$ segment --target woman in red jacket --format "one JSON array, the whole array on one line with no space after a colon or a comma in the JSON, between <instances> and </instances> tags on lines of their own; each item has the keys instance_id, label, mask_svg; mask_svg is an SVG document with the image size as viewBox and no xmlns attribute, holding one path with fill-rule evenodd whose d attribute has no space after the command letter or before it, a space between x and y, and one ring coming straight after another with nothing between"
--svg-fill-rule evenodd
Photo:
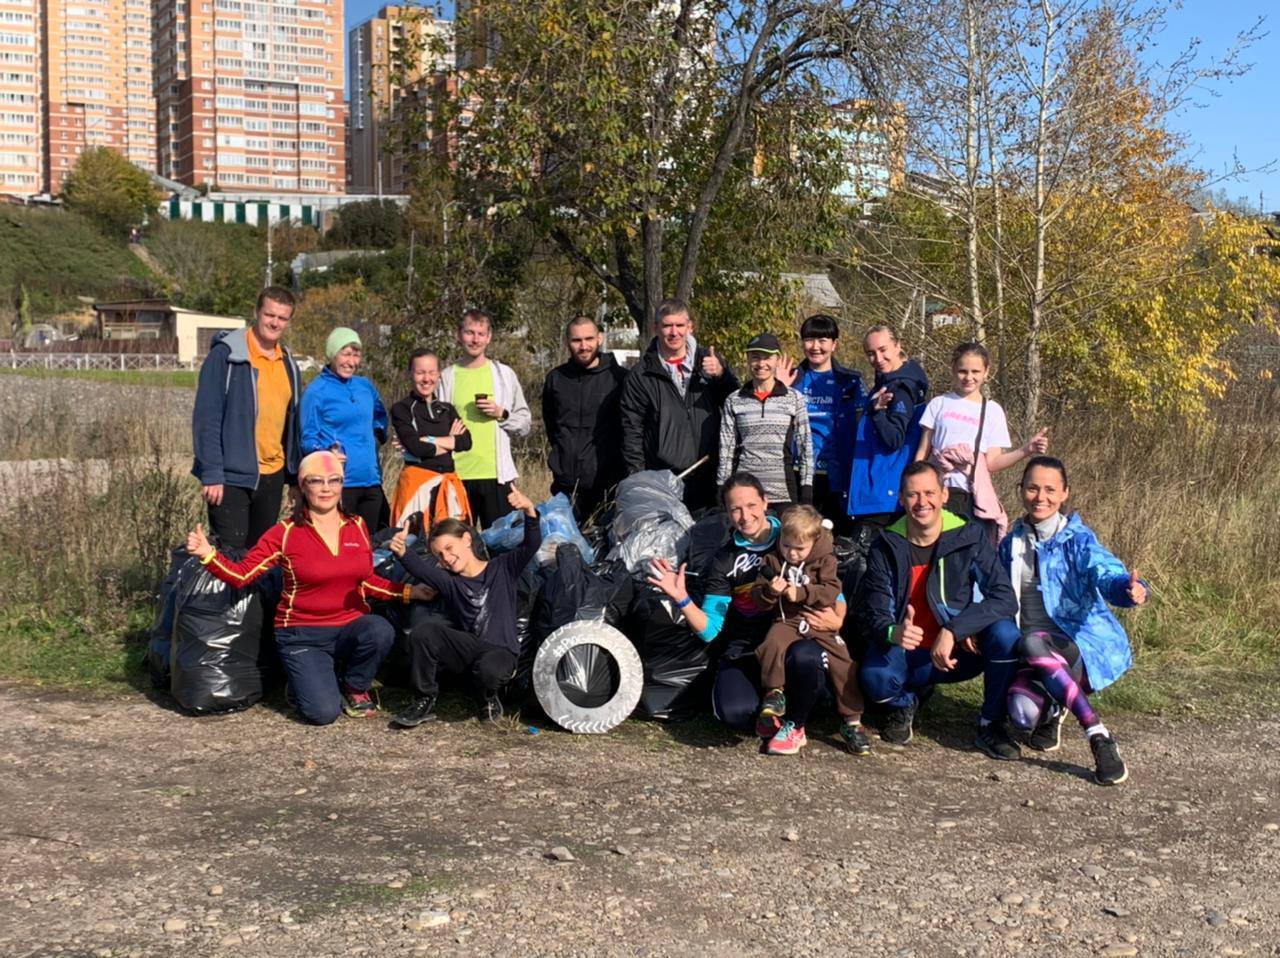
<instances>
[{"instance_id":1,"label":"woman in red jacket","mask_svg":"<svg viewBox=\"0 0 1280 958\"><path fill-rule=\"evenodd\" d=\"M367 598L408 602L432 597L425 587L393 582L374 574L370 537L362 520L340 509L344 465L329 451L316 451L301 460L298 477L304 501L289 518L270 528L240 562L230 561L211 546L200 524L187 537L187 551L198 557L214 576L238 588L247 585L277 564L284 570L284 590L275 614L275 634L279 652L298 710L306 721L320 726L334 722L341 710L352 716L372 716L378 713L369 691L378 668L392 647L395 631L388 621L370 613Z\"/></svg>"}]
</instances>

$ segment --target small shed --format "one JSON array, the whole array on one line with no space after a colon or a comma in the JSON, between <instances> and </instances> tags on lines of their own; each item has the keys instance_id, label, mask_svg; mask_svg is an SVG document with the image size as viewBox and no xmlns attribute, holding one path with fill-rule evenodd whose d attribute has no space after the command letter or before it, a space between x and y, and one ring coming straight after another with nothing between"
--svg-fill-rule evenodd
<instances>
[{"instance_id":1,"label":"small shed","mask_svg":"<svg viewBox=\"0 0 1280 958\"><path fill-rule=\"evenodd\" d=\"M168 353L176 348L177 358L181 363L193 363L207 354L214 335L221 330L244 328L244 318L213 315L174 306L164 299L152 299L94 304L97 317L97 338L101 340L155 340L155 351Z\"/></svg>"},{"instance_id":2,"label":"small shed","mask_svg":"<svg viewBox=\"0 0 1280 958\"><path fill-rule=\"evenodd\" d=\"M185 363L201 359L207 354L212 343L213 338L219 331L242 328L247 324L243 318L221 316L202 313L178 307L172 307L174 333L178 342L178 356L180 361Z\"/></svg>"}]
</instances>

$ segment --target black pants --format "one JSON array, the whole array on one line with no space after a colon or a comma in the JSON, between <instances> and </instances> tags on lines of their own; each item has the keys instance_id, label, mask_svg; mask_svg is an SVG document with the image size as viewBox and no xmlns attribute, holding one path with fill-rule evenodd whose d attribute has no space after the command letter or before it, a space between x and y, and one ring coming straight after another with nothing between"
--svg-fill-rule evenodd
<instances>
[{"instance_id":1,"label":"black pants","mask_svg":"<svg viewBox=\"0 0 1280 958\"><path fill-rule=\"evenodd\" d=\"M437 619L428 619L417 624L407 638L410 689L416 697L436 696L439 690L438 671L469 678L481 694L493 693L513 675L517 660L516 654L504 648L485 642L468 632L454 628Z\"/></svg>"},{"instance_id":2,"label":"black pants","mask_svg":"<svg viewBox=\"0 0 1280 958\"><path fill-rule=\"evenodd\" d=\"M252 547L264 533L279 520L284 484L284 471L280 470L274 473L260 476L256 489L224 484L221 504L208 506L209 525L219 548L243 549Z\"/></svg>"},{"instance_id":3,"label":"black pants","mask_svg":"<svg viewBox=\"0 0 1280 958\"><path fill-rule=\"evenodd\" d=\"M766 690L761 685L760 663L753 653L733 659L722 659L716 674L713 689L713 712L719 719L732 727L742 730L752 730ZM827 682L827 660L820 646L811 639L793 643L787 650L785 657L785 688L787 700L787 718L801 726L805 725Z\"/></svg>"},{"instance_id":4,"label":"black pants","mask_svg":"<svg viewBox=\"0 0 1280 958\"><path fill-rule=\"evenodd\" d=\"M510 489L509 483L500 483L495 479L469 479L463 481L477 529L483 529L512 510L507 500Z\"/></svg>"},{"instance_id":5,"label":"black pants","mask_svg":"<svg viewBox=\"0 0 1280 958\"><path fill-rule=\"evenodd\" d=\"M830 486L829 474L823 472L814 474L813 491L813 506L821 513L823 517L832 521L835 535L847 536L851 534L854 522L847 514L847 495L844 490L834 489Z\"/></svg>"},{"instance_id":6,"label":"black pants","mask_svg":"<svg viewBox=\"0 0 1280 958\"><path fill-rule=\"evenodd\" d=\"M382 488L378 485L365 487L344 487L342 494L341 501L343 511L350 515L359 515L364 521L367 529L371 536L388 525L390 520L389 507Z\"/></svg>"}]
</instances>

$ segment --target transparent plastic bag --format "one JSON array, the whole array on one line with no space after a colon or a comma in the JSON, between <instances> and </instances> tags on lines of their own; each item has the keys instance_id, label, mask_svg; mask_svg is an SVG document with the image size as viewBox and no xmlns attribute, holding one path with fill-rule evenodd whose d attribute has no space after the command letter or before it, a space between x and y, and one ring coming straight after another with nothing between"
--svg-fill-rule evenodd
<instances>
[{"instance_id":1,"label":"transparent plastic bag","mask_svg":"<svg viewBox=\"0 0 1280 958\"><path fill-rule=\"evenodd\" d=\"M560 492L547 501L537 506L542 537L542 543L535 557L539 565L545 566L554 562L556 549L559 544L567 542L576 545L587 564L595 562L595 552L579 530L569 498ZM495 554L511 551L518 547L523 539L523 513L516 509L495 522L481 533L481 538L490 553Z\"/></svg>"},{"instance_id":2,"label":"transparent plastic bag","mask_svg":"<svg viewBox=\"0 0 1280 958\"><path fill-rule=\"evenodd\" d=\"M646 575L650 561L663 557L676 566L687 553L689 542L688 531L694 524L692 517L682 500L684 483L668 470L652 470L637 473L623 480L618 487L615 513L610 536L613 546L608 558L620 560L632 575Z\"/></svg>"}]
</instances>

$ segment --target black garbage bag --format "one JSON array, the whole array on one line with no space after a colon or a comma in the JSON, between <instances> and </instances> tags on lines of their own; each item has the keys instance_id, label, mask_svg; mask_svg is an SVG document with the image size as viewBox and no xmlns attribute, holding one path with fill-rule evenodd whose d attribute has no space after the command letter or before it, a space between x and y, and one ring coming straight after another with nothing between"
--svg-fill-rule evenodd
<instances>
[{"instance_id":1,"label":"black garbage bag","mask_svg":"<svg viewBox=\"0 0 1280 958\"><path fill-rule=\"evenodd\" d=\"M687 574L702 578L718 551L728 542L732 529L727 513L722 510L715 510L706 513L696 521L689 531L689 547L687 559Z\"/></svg>"},{"instance_id":2,"label":"black garbage bag","mask_svg":"<svg viewBox=\"0 0 1280 958\"><path fill-rule=\"evenodd\" d=\"M677 721L687 719L705 710L709 702L713 662L709 646L676 614L671 600L651 585L638 590L624 629L639 651L644 671L644 682L638 707L641 713L652 719Z\"/></svg>"},{"instance_id":3,"label":"black garbage bag","mask_svg":"<svg viewBox=\"0 0 1280 958\"><path fill-rule=\"evenodd\" d=\"M183 710L199 715L247 709L261 699L264 692L262 633L264 621L263 593L255 586L236 589L218 580L194 558L180 568L175 586L173 627L171 649L171 693Z\"/></svg>"},{"instance_id":4,"label":"black garbage bag","mask_svg":"<svg viewBox=\"0 0 1280 958\"><path fill-rule=\"evenodd\" d=\"M181 569L190 562L199 563L181 546L173 549L168 572L160 587L157 597L157 612L156 619L150 634L146 661L149 675L155 688L167 690L170 686L171 668L171 644L177 595L176 586Z\"/></svg>"},{"instance_id":5,"label":"black garbage bag","mask_svg":"<svg viewBox=\"0 0 1280 958\"><path fill-rule=\"evenodd\" d=\"M517 582L516 626L519 649L517 664L514 676L507 685L506 690L509 699L518 704L528 700L532 694L532 667L540 643L535 638L535 628L540 606L543 601L543 592L549 568L532 562L523 570Z\"/></svg>"}]
</instances>

